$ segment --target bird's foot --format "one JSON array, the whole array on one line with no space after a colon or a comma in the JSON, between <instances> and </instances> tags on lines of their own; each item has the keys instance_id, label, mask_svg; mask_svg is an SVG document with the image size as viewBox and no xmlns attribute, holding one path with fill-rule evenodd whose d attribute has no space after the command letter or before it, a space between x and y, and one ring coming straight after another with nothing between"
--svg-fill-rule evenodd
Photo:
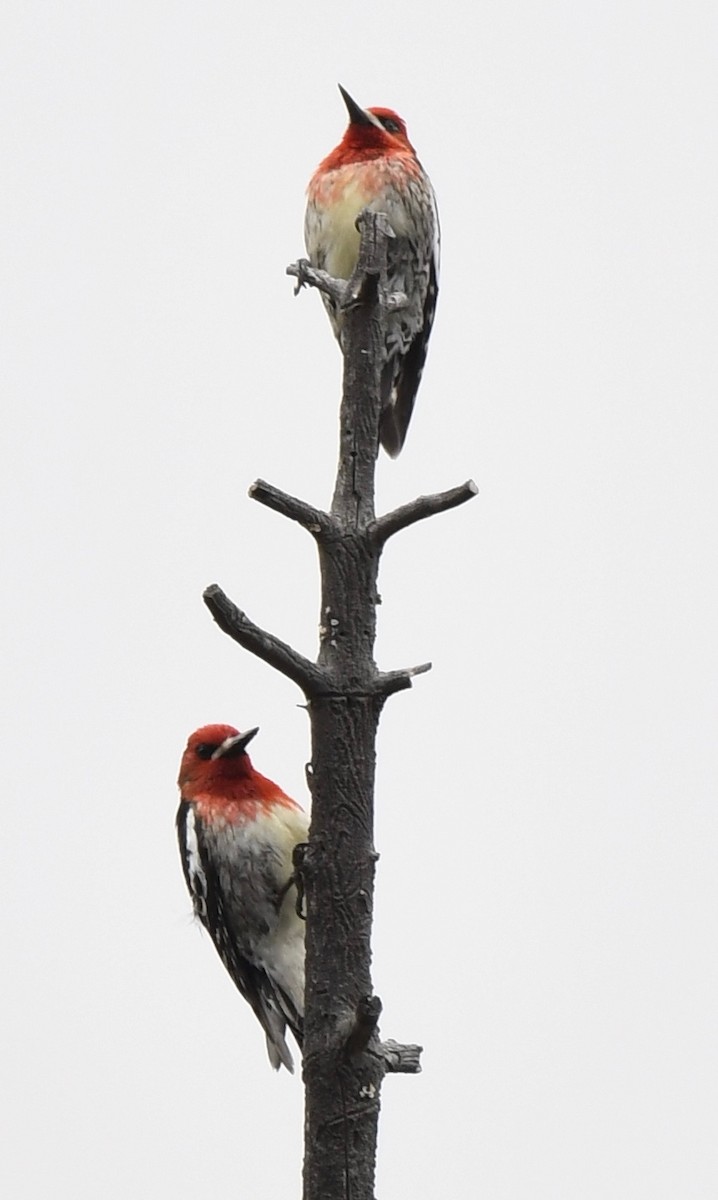
<instances>
[{"instance_id":1,"label":"bird's foot","mask_svg":"<svg viewBox=\"0 0 718 1200\"><path fill-rule=\"evenodd\" d=\"M301 259L286 268L286 273L297 280L294 292L295 296L304 286L315 287L329 297L339 306L343 304L347 288L345 281L336 279L323 270L312 267L308 259Z\"/></svg>"},{"instance_id":2,"label":"bird's foot","mask_svg":"<svg viewBox=\"0 0 718 1200\"><path fill-rule=\"evenodd\" d=\"M278 907L281 907L282 902L292 886L296 887L295 911L300 919L306 920L306 913L304 905L305 893L303 872L305 859L308 848L308 843L297 843L294 848L292 855L293 871L287 882L281 890L278 899Z\"/></svg>"},{"instance_id":3,"label":"bird's foot","mask_svg":"<svg viewBox=\"0 0 718 1200\"><path fill-rule=\"evenodd\" d=\"M305 896L304 877L304 868L305 860L308 849L308 843L298 843L294 848L292 856L292 860L294 868L294 879L296 887L296 900L295 909L298 917L303 920L306 920L306 913L304 903Z\"/></svg>"},{"instance_id":4,"label":"bird's foot","mask_svg":"<svg viewBox=\"0 0 718 1200\"><path fill-rule=\"evenodd\" d=\"M391 312L400 310L407 307L409 303L407 295L402 292L385 293L382 297L382 301L387 311Z\"/></svg>"}]
</instances>

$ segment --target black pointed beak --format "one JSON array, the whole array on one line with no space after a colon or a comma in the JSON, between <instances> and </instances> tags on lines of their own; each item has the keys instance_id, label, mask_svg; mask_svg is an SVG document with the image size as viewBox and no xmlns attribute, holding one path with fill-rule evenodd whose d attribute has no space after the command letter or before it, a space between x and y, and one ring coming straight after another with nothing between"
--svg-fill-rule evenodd
<instances>
[{"instance_id":1,"label":"black pointed beak","mask_svg":"<svg viewBox=\"0 0 718 1200\"><path fill-rule=\"evenodd\" d=\"M373 125L377 124L375 118L369 113L358 105L341 84L337 84L345 103L350 119L350 124L367 125Z\"/></svg>"},{"instance_id":2,"label":"black pointed beak","mask_svg":"<svg viewBox=\"0 0 718 1200\"><path fill-rule=\"evenodd\" d=\"M259 731L259 727L254 727L248 731L225 739L217 748L211 756L213 760L223 757L238 757L245 752L246 746Z\"/></svg>"}]
</instances>

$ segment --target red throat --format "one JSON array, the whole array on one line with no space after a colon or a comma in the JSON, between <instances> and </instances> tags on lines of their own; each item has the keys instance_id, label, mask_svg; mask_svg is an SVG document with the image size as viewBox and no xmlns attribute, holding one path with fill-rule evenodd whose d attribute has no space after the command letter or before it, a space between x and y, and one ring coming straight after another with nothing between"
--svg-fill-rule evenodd
<instances>
[{"instance_id":1,"label":"red throat","mask_svg":"<svg viewBox=\"0 0 718 1200\"><path fill-rule=\"evenodd\" d=\"M214 823L222 821L232 824L255 819L261 812L269 812L277 807L295 809L300 807L273 782L256 771L249 765L250 771L242 777L208 779L204 785L194 786L191 790L183 789L183 798L194 800L197 812L203 818Z\"/></svg>"}]
</instances>

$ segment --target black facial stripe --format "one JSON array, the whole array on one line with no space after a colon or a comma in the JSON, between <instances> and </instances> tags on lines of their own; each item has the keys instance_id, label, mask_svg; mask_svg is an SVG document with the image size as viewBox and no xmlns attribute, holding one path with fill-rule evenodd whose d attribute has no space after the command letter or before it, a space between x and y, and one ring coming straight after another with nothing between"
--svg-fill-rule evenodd
<instances>
[{"instance_id":1,"label":"black facial stripe","mask_svg":"<svg viewBox=\"0 0 718 1200\"><path fill-rule=\"evenodd\" d=\"M196 753L199 758L203 760L210 760L214 752L218 749L219 743L214 744L206 743L201 743L196 748Z\"/></svg>"}]
</instances>

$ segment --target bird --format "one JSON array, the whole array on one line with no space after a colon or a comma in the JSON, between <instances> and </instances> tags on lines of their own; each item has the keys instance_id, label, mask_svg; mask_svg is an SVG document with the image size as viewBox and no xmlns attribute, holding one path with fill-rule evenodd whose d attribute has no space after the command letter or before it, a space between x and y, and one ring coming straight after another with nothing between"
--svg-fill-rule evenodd
<instances>
[{"instance_id":1,"label":"bird","mask_svg":"<svg viewBox=\"0 0 718 1200\"><path fill-rule=\"evenodd\" d=\"M208 724L191 733L182 756L178 781L180 796L176 825L183 871L196 916L208 932L233 982L251 1007L264 1030L270 1064L293 1072L293 1058L285 1037L287 1026L302 1049L304 1000L304 921L300 911L293 861L294 847L308 841L309 817L295 801L254 768L245 748L258 732L256 727L241 733L231 725Z\"/></svg>"},{"instance_id":2,"label":"bird","mask_svg":"<svg viewBox=\"0 0 718 1200\"><path fill-rule=\"evenodd\" d=\"M385 346L381 380L380 442L391 457L396 457L403 447L422 373L438 295L440 229L434 190L408 137L405 121L392 109L380 107L363 108L339 85L350 119L341 142L320 163L308 184L305 220L305 244L310 264L339 280L349 280L357 263L360 239L355 223L362 210L385 213L395 236L389 239L387 257L387 288L390 293L403 293L407 303L387 310ZM321 293L334 333L342 348L344 315L336 299Z\"/></svg>"}]
</instances>

